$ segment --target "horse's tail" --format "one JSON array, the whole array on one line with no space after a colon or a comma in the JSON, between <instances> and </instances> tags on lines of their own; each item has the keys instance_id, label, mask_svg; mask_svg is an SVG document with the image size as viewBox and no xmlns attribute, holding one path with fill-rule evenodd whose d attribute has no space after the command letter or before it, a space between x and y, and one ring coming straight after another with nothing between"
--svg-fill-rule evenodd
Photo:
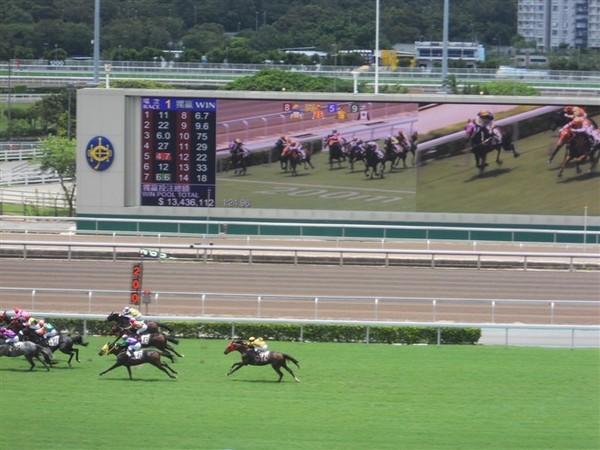
<instances>
[{"instance_id":1,"label":"horse's tail","mask_svg":"<svg viewBox=\"0 0 600 450\"><path fill-rule=\"evenodd\" d=\"M168 341L174 344L178 344L179 342L179 340L173 336L169 335L165 335L165 336L167 340Z\"/></svg>"},{"instance_id":2,"label":"horse's tail","mask_svg":"<svg viewBox=\"0 0 600 450\"><path fill-rule=\"evenodd\" d=\"M174 331L173 330L172 328L168 326L163 323L159 322L156 322L156 323L160 328L164 328L166 330L170 332Z\"/></svg>"},{"instance_id":3,"label":"horse's tail","mask_svg":"<svg viewBox=\"0 0 600 450\"><path fill-rule=\"evenodd\" d=\"M284 358L285 360L289 360L293 362L298 368L300 368L299 363L299 361L295 359L295 358L290 355L283 353Z\"/></svg>"},{"instance_id":4,"label":"horse's tail","mask_svg":"<svg viewBox=\"0 0 600 450\"><path fill-rule=\"evenodd\" d=\"M73 343L78 345L87 346L89 342L85 342L84 343L83 338L81 335L77 335L73 337L72 338Z\"/></svg>"}]
</instances>

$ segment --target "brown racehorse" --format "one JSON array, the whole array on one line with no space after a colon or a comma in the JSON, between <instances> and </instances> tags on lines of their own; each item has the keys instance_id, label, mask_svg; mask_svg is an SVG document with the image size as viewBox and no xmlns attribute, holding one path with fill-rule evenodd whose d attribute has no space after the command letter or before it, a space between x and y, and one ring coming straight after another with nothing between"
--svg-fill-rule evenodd
<instances>
[{"instance_id":1,"label":"brown racehorse","mask_svg":"<svg viewBox=\"0 0 600 450\"><path fill-rule=\"evenodd\" d=\"M100 376L120 366L126 367L129 375L129 379L132 380L131 366L134 366L148 363L156 367L167 374L171 378L175 379L177 372L166 363L161 362L161 356L167 357L172 362L174 362L173 356L168 353L158 351L142 350L140 359L129 356L125 348L121 346L106 343L99 352L99 356L103 356L109 354L113 354L117 356L115 364L99 374Z\"/></svg>"},{"instance_id":2,"label":"brown racehorse","mask_svg":"<svg viewBox=\"0 0 600 450\"><path fill-rule=\"evenodd\" d=\"M139 339L143 347L154 347L160 351L173 353L179 357L185 356L179 353L178 353L174 347L169 344L169 342L178 343L177 339L171 336L166 335L162 333L150 333L137 336L128 329L124 329L116 325L112 326L112 333L119 338L125 333L126 334L131 335Z\"/></svg>"},{"instance_id":3,"label":"brown racehorse","mask_svg":"<svg viewBox=\"0 0 600 450\"><path fill-rule=\"evenodd\" d=\"M108 315L106 320L115 322L119 326L123 328L128 328L130 325L128 317L123 316L116 312L112 312L112 313ZM145 321L147 327L147 333L159 333L161 328L163 328L170 332L173 330L163 323L152 321Z\"/></svg>"},{"instance_id":4,"label":"brown racehorse","mask_svg":"<svg viewBox=\"0 0 600 450\"><path fill-rule=\"evenodd\" d=\"M599 155L595 155L599 149L591 144L587 136L583 133L576 133L573 137L567 144L567 151L561 165L557 176L561 178L566 165L571 161L575 161L577 174L581 174L580 163L590 160L590 172L594 169L598 162Z\"/></svg>"},{"instance_id":5,"label":"brown racehorse","mask_svg":"<svg viewBox=\"0 0 600 450\"><path fill-rule=\"evenodd\" d=\"M281 368L283 368L293 377L296 382L300 381L293 372L287 365L287 361L290 360L299 368L299 361L285 353L269 351L265 359L259 359L259 358L255 351L250 348L245 341L239 340L234 341L230 341L225 349L224 354L229 354L230 352L237 351L242 355L242 359L240 362L233 364L227 374L228 376L244 366L249 365L261 366L270 364L275 371L279 376L278 382L280 382L283 376Z\"/></svg>"}]
</instances>

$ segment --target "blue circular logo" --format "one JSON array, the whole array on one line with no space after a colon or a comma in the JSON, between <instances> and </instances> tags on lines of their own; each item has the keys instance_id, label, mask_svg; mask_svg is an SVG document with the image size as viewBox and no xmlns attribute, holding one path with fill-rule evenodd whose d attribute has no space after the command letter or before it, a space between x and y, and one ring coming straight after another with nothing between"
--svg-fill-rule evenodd
<instances>
[{"instance_id":1,"label":"blue circular logo","mask_svg":"<svg viewBox=\"0 0 600 450\"><path fill-rule=\"evenodd\" d=\"M112 165L114 158L114 148L110 140L102 136L94 136L88 143L86 147L86 160L92 169L98 171L103 171L107 169Z\"/></svg>"}]
</instances>

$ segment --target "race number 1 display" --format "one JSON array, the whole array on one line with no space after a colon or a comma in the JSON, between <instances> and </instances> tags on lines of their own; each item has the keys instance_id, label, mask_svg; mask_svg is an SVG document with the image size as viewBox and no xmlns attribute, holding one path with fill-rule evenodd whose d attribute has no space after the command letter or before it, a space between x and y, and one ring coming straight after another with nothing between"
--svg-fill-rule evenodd
<instances>
[{"instance_id":1,"label":"race number 1 display","mask_svg":"<svg viewBox=\"0 0 600 450\"><path fill-rule=\"evenodd\" d=\"M142 97L141 101L142 113L142 168L141 205L150 206L215 207L216 118L217 102L215 99L197 98Z\"/></svg>"}]
</instances>

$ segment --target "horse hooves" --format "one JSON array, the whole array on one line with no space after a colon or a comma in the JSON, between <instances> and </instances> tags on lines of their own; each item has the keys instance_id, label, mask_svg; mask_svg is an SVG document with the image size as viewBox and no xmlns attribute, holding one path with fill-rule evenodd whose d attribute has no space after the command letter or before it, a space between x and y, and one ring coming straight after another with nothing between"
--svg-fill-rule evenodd
<instances>
[{"instance_id":1,"label":"horse hooves","mask_svg":"<svg viewBox=\"0 0 600 450\"><path fill-rule=\"evenodd\" d=\"M514 158L518 158L520 155L521 154L516 152L513 154Z\"/></svg>"},{"instance_id":2,"label":"horse hooves","mask_svg":"<svg viewBox=\"0 0 600 450\"><path fill-rule=\"evenodd\" d=\"M295 377L294 380L299 383L300 383L300 380L299 379Z\"/></svg>"}]
</instances>

